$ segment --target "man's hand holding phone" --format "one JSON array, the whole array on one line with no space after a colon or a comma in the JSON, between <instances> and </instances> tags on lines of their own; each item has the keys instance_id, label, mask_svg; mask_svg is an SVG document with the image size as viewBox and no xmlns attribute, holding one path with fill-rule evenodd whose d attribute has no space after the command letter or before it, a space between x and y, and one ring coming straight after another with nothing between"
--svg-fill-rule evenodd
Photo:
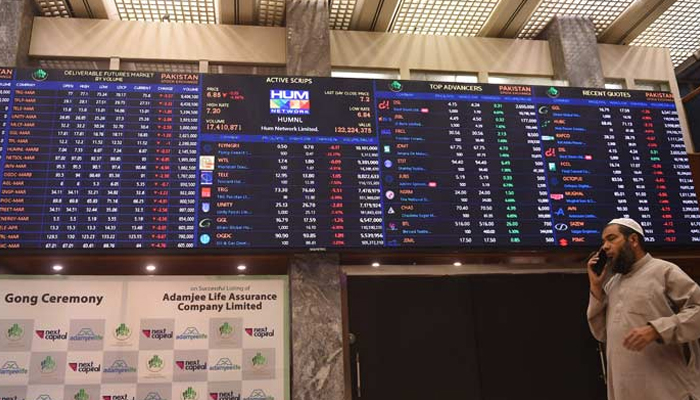
<instances>
[{"instance_id":1,"label":"man's hand holding phone","mask_svg":"<svg viewBox=\"0 0 700 400\"><path fill-rule=\"evenodd\" d=\"M604 295L602 286L606 276L606 266L608 259L606 253L602 249L592 253L589 256L587 263L587 268L590 284L591 294L599 300L603 299Z\"/></svg>"}]
</instances>

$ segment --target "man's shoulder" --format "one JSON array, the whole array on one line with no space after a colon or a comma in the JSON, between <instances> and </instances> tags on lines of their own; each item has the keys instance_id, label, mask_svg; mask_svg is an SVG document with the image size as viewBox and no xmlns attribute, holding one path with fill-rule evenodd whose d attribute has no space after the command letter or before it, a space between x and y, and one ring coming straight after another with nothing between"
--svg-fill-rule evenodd
<instances>
[{"instance_id":1,"label":"man's shoulder","mask_svg":"<svg viewBox=\"0 0 700 400\"><path fill-rule=\"evenodd\" d=\"M669 261L661 259L653 258L649 265L654 268L648 268L656 275L662 277L667 283L670 281L689 281L694 282L694 280L681 268L677 265Z\"/></svg>"},{"instance_id":2,"label":"man's shoulder","mask_svg":"<svg viewBox=\"0 0 700 400\"><path fill-rule=\"evenodd\" d=\"M665 271L673 269L676 270L682 270L679 266L669 261L651 256L650 257L649 265L654 267L657 269L661 269Z\"/></svg>"}]
</instances>

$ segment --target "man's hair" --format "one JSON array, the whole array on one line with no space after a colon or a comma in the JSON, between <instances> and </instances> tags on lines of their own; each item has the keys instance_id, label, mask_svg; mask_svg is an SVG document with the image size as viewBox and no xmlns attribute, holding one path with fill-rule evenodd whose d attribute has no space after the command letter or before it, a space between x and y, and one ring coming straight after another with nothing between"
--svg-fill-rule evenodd
<instances>
[{"instance_id":1,"label":"man's hair","mask_svg":"<svg viewBox=\"0 0 700 400\"><path fill-rule=\"evenodd\" d=\"M635 234L637 235L639 244L641 250L645 251L646 250L644 246L644 237L634 230L626 226L618 224L619 230L621 234L626 238L624 239L628 239L630 235Z\"/></svg>"}]
</instances>

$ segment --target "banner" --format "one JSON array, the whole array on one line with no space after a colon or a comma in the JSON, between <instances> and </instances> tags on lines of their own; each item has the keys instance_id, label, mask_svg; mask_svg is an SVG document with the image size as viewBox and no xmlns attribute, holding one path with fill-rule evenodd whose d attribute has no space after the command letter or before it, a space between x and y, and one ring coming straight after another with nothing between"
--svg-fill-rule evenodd
<instances>
[{"instance_id":1,"label":"banner","mask_svg":"<svg viewBox=\"0 0 700 400\"><path fill-rule=\"evenodd\" d=\"M289 398L288 313L287 277L246 278L193 276L181 277L61 277L0 278L0 400L281 400Z\"/></svg>"}]
</instances>

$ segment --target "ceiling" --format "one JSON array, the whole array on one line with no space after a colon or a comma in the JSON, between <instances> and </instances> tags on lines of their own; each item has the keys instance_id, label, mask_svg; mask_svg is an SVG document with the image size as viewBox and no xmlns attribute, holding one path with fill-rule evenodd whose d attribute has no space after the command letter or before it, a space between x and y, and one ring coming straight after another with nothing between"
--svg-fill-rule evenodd
<instances>
[{"instance_id":1,"label":"ceiling","mask_svg":"<svg viewBox=\"0 0 700 400\"><path fill-rule=\"evenodd\" d=\"M572 15L590 18L594 24L599 42L603 43L661 47L669 47L672 60L679 74L690 68L697 68L700 50L700 0L327 0L329 4L329 24L331 29L385 32L412 34L469 36L530 39L536 38L554 15ZM285 26L285 0L34 0L44 16L150 21L270 26Z\"/></svg>"}]
</instances>

